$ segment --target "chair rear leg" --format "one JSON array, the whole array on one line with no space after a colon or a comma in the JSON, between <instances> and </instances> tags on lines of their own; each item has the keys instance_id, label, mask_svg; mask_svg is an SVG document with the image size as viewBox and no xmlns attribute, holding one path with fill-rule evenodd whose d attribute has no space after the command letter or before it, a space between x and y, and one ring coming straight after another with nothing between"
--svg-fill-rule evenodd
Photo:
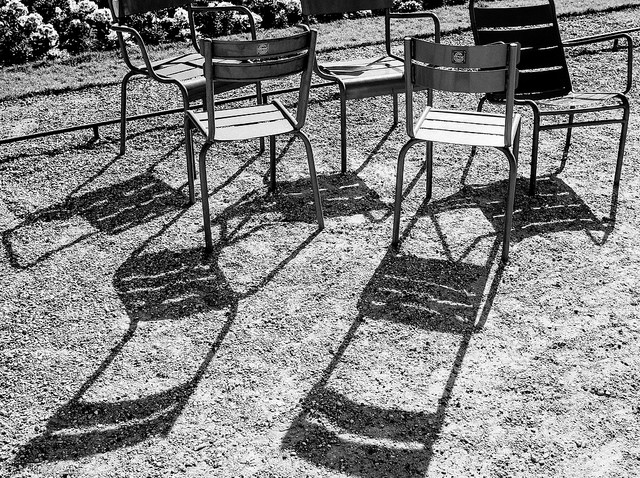
<instances>
[{"instance_id":1,"label":"chair rear leg","mask_svg":"<svg viewBox=\"0 0 640 478\"><path fill-rule=\"evenodd\" d=\"M537 164L539 144L540 122L540 116L537 110L534 110L533 128L532 145L531 167L530 176L529 195L531 196L535 195L536 190L536 186Z\"/></svg>"},{"instance_id":2,"label":"chair rear leg","mask_svg":"<svg viewBox=\"0 0 640 478\"><path fill-rule=\"evenodd\" d=\"M200 152L199 159L200 181L202 201L203 220L205 240L205 251L209 252L213 251L211 229L211 224L209 206L209 196L206 171L206 156L208 151L213 144L209 142L205 142Z\"/></svg>"},{"instance_id":3,"label":"chair rear leg","mask_svg":"<svg viewBox=\"0 0 640 478\"><path fill-rule=\"evenodd\" d=\"M396 186L394 208L394 217L392 233L392 240L391 244L394 248L398 246L400 233L400 223L401 207L403 188L403 183L404 167L406 155L410 148L420 140L411 139L403 146L399 154L396 175Z\"/></svg>"},{"instance_id":4,"label":"chair rear leg","mask_svg":"<svg viewBox=\"0 0 640 478\"><path fill-rule=\"evenodd\" d=\"M120 132L120 155L124 155L126 150L126 124L127 102L127 95L126 90L129 79L135 74L130 70L123 78L121 85L121 109Z\"/></svg>"},{"instance_id":5,"label":"chair rear leg","mask_svg":"<svg viewBox=\"0 0 640 478\"><path fill-rule=\"evenodd\" d=\"M346 109L346 94L343 88L341 86L340 97L340 110L341 118L340 116L341 139L341 173L347 173L347 134L346 130L347 126Z\"/></svg>"},{"instance_id":6,"label":"chair rear leg","mask_svg":"<svg viewBox=\"0 0 640 478\"><path fill-rule=\"evenodd\" d=\"M324 229L324 222L322 206L316 172L315 164L311 144L307 136L301 131L299 131L295 134L303 140L305 147L307 156L310 178L314 197L314 201L319 229L320 230Z\"/></svg>"},{"instance_id":7,"label":"chair rear leg","mask_svg":"<svg viewBox=\"0 0 640 478\"><path fill-rule=\"evenodd\" d=\"M568 125L565 143L565 145L561 162L561 170L564 169L568 156L569 149L571 143L572 129L571 125L573 124L574 118L574 114L569 114L568 119Z\"/></svg>"},{"instance_id":8,"label":"chair rear leg","mask_svg":"<svg viewBox=\"0 0 640 478\"><path fill-rule=\"evenodd\" d=\"M509 181L507 198L506 203L505 221L503 239L502 262L507 263L508 259L514 206L515 198L515 190L517 174L517 161L512 151L508 148L501 148L501 149L508 159L509 165Z\"/></svg>"},{"instance_id":9,"label":"chair rear leg","mask_svg":"<svg viewBox=\"0 0 640 478\"><path fill-rule=\"evenodd\" d=\"M482 112L484 104L487 100L487 96L483 96L480 100L477 107L477 112ZM477 150L477 146L472 146L471 151L470 159L473 160L473 158L476 154Z\"/></svg>"},{"instance_id":10,"label":"chair rear leg","mask_svg":"<svg viewBox=\"0 0 640 478\"><path fill-rule=\"evenodd\" d=\"M273 193L276 191L276 136L270 136L269 139L270 161L270 182L269 191Z\"/></svg>"},{"instance_id":11,"label":"chair rear leg","mask_svg":"<svg viewBox=\"0 0 640 478\"><path fill-rule=\"evenodd\" d=\"M397 126L398 122L399 114L398 100L398 96L396 92L392 95L393 97L393 127Z\"/></svg>"},{"instance_id":12,"label":"chair rear leg","mask_svg":"<svg viewBox=\"0 0 640 478\"><path fill-rule=\"evenodd\" d=\"M188 204L191 205L195 203L195 187L194 183L195 177L195 162L193 148L193 136L191 128L191 123L188 116L185 111L185 117L184 121L186 154L187 170L189 197Z\"/></svg>"}]
</instances>

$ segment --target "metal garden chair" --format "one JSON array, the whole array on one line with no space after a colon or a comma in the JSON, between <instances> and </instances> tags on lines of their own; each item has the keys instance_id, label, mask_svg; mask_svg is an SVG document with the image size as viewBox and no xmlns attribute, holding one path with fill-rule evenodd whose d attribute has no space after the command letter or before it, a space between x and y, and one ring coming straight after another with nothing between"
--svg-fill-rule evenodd
<instances>
[{"instance_id":1,"label":"metal garden chair","mask_svg":"<svg viewBox=\"0 0 640 478\"><path fill-rule=\"evenodd\" d=\"M305 146L319 229L325 227L312 149L309 139L302 130L306 117L315 51L316 32L305 27L304 32L286 37L256 41L252 40L201 40L201 50L205 58L204 69L206 81L206 111L187 110L186 114L188 151L192 154L193 128L206 137L200 152L199 165L206 250L211 252L212 246L206 167L207 152L215 141L232 141L270 137L270 190L274 191L276 187L276 168L275 137L288 132L302 139ZM215 88L218 82L259 82L300 74L299 92L295 117L276 99L266 104L217 110L214 101ZM193 162L189 156L187 164L192 166Z\"/></svg>"},{"instance_id":2,"label":"metal garden chair","mask_svg":"<svg viewBox=\"0 0 640 478\"><path fill-rule=\"evenodd\" d=\"M473 33L476 44L487 44L499 41L521 43L522 55L520 66L520 81L515 93L516 104L531 106L533 114L532 156L529 195L535 194L539 135L540 131L559 129L567 129L563 161L566 157L570 145L572 129L578 127L611 124L622 124L614 181L614 190L619 185L629 118L629 102L626 96L632 86L632 63L633 45L631 37L627 33L618 32L581 38L563 42L561 38L553 0L547 0L537 5L513 7L478 7L476 1L470 0L469 8ZM574 92L565 56L564 47L572 47L625 38L627 46L627 71L626 86L624 92ZM622 118L610 117L575 121L575 115L610 112L622 109ZM480 111L486 99L493 102L504 101L501 94L489 94L482 98L478 107ZM542 117L562 117L562 122L541 124ZM593 65L597 70L602 71L601 65Z\"/></svg>"},{"instance_id":3,"label":"metal garden chair","mask_svg":"<svg viewBox=\"0 0 640 478\"><path fill-rule=\"evenodd\" d=\"M194 106L194 102L203 100L205 93L205 81L202 68L203 58L198 48L195 25L194 13L235 11L248 16L251 38L256 39L255 21L249 9L241 6L223 6L209 7L190 5L191 0L148 0L144 1L122 0L109 0L109 5L116 23L111 27L117 32L122 56L129 70L123 78L121 86L121 111L120 154L125 154L126 128L127 83L133 76L142 76L166 84L176 85L181 93L184 111ZM164 9L164 8L183 6L188 10L192 44L195 49L193 53L152 61L142 37L138 31L126 25L129 15ZM216 85L217 92L229 91L253 83L249 82L234 83L221 82ZM141 64L134 63L132 56L134 47L127 41L123 34L128 34L137 47L137 54L143 59ZM189 176L190 203L194 203L193 178ZM256 84L256 102L261 103L260 85ZM188 151L191 144L187 142L187 157L192 157L192 152ZM185 135L187 128L187 122L185 118ZM189 166L190 171L195 170Z\"/></svg>"},{"instance_id":4,"label":"metal garden chair","mask_svg":"<svg viewBox=\"0 0 640 478\"><path fill-rule=\"evenodd\" d=\"M426 142L426 176L427 182L426 201L430 200L432 192L433 160L433 143L438 142L477 146L495 147L504 153L509 163L509 181L506 205L502 258L503 262L507 262L514 204L520 127L520 115L514 113L514 95L518 74L519 46L515 44L498 44L483 46L449 46L408 37L405 41L405 68L407 132L410 138L401 149L398 159L392 245L397 246L399 242L404 166L406 154L416 144ZM502 114L435 108L433 104L433 90L461 93L476 93L485 92L502 93L506 103L506 113ZM429 89L427 106L414 123L414 89Z\"/></svg>"},{"instance_id":5,"label":"metal garden chair","mask_svg":"<svg viewBox=\"0 0 640 478\"><path fill-rule=\"evenodd\" d=\"M386 51L382 56L335 63L316 63L315 70L319 77L327 81L326 85L337 84L340 92L341 136L341 172L347 172L347 141L346 100L388 95L393 95L394 126L398 121L398 93L404 93L403 63L402 58L391 53L391 19L406 18L429 18L433 20L435 31L435 41L439 43L440 33L439 20L435 14L428 12L402 13L390 12L394 0L301 0L302 12L307 24L309 24L311 16L326 14L340 14L362 10L384 10L385 32L384 40Z\"/></svg>"}]
</instances>

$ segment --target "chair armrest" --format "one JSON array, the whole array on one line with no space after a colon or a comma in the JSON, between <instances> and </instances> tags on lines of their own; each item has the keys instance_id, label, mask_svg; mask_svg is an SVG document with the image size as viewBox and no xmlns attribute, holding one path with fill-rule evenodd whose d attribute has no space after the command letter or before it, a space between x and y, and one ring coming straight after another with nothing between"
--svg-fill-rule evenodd
<instances>
[{"instance_id":1,"label":"chair armrest","mask_svg":"<svg viewBox=\"0 0 640 478\"><path fill-rule=\"evenodd\" d=\"M138 31L131 27L119 24L114 24L110 26L117 33L124 62L132 71L140 73L148 74L159 80L155 75L153 65L147 51L147 49L143 39ZM137 66L133 64L130 58L126 42L123 35L125 33L129 34L135 41L140 51L145 66Z\"/></svg>"},{"instance_id":2,"label":"chair armrest","mask_svg":"<svg viewBox=\"0 0 640 478\"><path fill-rule=\"evenodd\" d=\"M613 40L617 42L617 40L622 39L626 40L627 50L627 74L626 87L624 91L624 94L628 93L632 87L633 75L633 41L630 35L624 31L620 31L577 38L563 42L563 47L573 47L609 41Z\"/></svg>"},{"instance_id":3,"label":"chair armrest","mask_svg":"<svg viewBox=\"0 0 640 478\"><path fill-rule=\"evenodd\" d=\"M402 13L398 12L389 12L389 19L398 19L421 18L432 18L434 25L434 38L436 43L440 43L440 20L435 13L422 11L420 12L406 12ZM391 42L390 25L387 25L386 44L387 54L399 60L404 61L403 57L396 55L391 52Z\"/></svg>"},{"instance_id":4,"label":"chair armrest","mask_svg":"<svg viewBox=\"0 0 640 478\"><path fill-rule=\"evenodd\" d=\"M234 11L246 15L249 19L251 39L253 40L257 40L255 19L253 14L250 9L244 6L238 5L214 6L199 6L191 4L188 9L190 30L191 34L191 42L197 52L200 53L198 42L198 40L195 28L195 21L193 15L195 13L220 12L225 12Z\"/></svg>"}]
</instances>

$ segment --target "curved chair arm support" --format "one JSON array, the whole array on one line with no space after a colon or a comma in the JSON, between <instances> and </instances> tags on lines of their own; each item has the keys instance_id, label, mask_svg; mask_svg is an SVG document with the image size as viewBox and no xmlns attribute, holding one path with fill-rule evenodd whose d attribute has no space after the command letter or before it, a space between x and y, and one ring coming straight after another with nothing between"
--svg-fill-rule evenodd
<instances>
[{"instance_id":1,"label":"curved chair arm support","mask_svg":"<svg viewBox=\"0 0 640 478\"><path fill-rule=\"evenodd\" d=\"M434 24L434 39L436 43L440 43L441 30L440 21L437 15L431 12L406 12L408 13L390 12L386 21L390 22L390 19L426 18L431 18ZM390 24L387 24L387 31L389 34L386 39L385 44L388 55L402 61L405 60L400 56L396 55L391 52L391 33Z\"/></svg>"},{"instance_id":2,"label":"curved chair arm support","mask_svg":"<svg viewBox=\"0 0 640 478\"><path fill-rule=\"evenodd\" d=\"M603 34L602 34L578 38L562 42L564 47L573 47L620 39L626 40L627 52L627 74L626 87L624 91L624 94L628 93L632 87L633 75L633 40L629 34L622 32L612 32Z\"/></svg>"},{"instance_id":3,"label":"curved chair arm support","mask_svg":"<svg viewBox=\"0 0 640 478\"><path fill-rule=\"evenodd\" d=\"M142 74L149 74L153 75L153 65L148 54L144 41L138 31L131 27L119 24L114 24L110 26L117 33L124 62L129 67L131 71ZM123 35L125 33L131 35L137 44L144 63L144 67L134 65L131 61L127 47L127 45Z\"/></svg>"},{"instance_id":4,"label":"curved chair arm support","mask_svg":"<svg viewBox=\"0 0 640 478\"><path fill-rule=\"evenodd\" d=\"M253 40L257 40L256 31L256 25L254 16L250 9L246 7L238 5L218 6L200 6L190 5L188 9L189 21L191 37L191 41L196 51L200 52L197 35L195 28L194 13L218 12L233 11L246 15L249 19L251 39Z\"/></svg>"}]
</instances>

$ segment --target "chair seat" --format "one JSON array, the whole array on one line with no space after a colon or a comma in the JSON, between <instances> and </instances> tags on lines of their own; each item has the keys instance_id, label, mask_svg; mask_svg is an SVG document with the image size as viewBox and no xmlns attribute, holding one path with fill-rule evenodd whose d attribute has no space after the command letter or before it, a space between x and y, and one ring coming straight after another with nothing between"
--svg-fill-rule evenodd
<instances>
[{"instance_id":1,"label":"chair seat","mask_svg":"<svg viewBox=\"0 0 640 478\"><path fill-rule=\"evenodd\" d=\"M319 66L320 72L338 78L345 84L347 99L363 98L404 91L405 86L404 77L404 67L403 62L389 56L363 59L341 62L323 64Z\"/></svg>"},{"instance_id":2,"label":"chair seat","mask_svg":"<svg viewBox=\"0 0 640 478\"><path fill-rule=\"evenodd\" d=\"M229 141L250 139L277 135L294 131L296 126L286 111L277 100L269 104L221 110L215 110L215 141ZM201 131L203 135L208 136L208 120L206 111L202 112L190 110L189 115L193 124Z\"/></svg>"},{"instance_id":3,"label":"chair seat","mask_svg":"<svg viewBox=\"0 0 640 478\"><path fill-rule=\"evenodd\" d=\"M556 98L537 100L536 104L549 108L558 109L568 109L573 108L578 109L604 106L608 103L610 103L613 109L619 107L620 103L619 101L613 101L618 99L620 95L617 93L572 93L568 94L568 95Z\"/></svg>"},{"instance_id":4,"label":"chair seat","mask_svg":"<svg viewBox=\"0 0 640 478\"><path fill-rule=\"evenodd\" d=\"M505 147L504 133L505 129L505 116L498 114L429 108L419 121L415 129L415 138L419 140L476 146ZM520 115L515 114L513 119L511 145L514 141L520 121Z\"/></svg>"}]
</instances>

